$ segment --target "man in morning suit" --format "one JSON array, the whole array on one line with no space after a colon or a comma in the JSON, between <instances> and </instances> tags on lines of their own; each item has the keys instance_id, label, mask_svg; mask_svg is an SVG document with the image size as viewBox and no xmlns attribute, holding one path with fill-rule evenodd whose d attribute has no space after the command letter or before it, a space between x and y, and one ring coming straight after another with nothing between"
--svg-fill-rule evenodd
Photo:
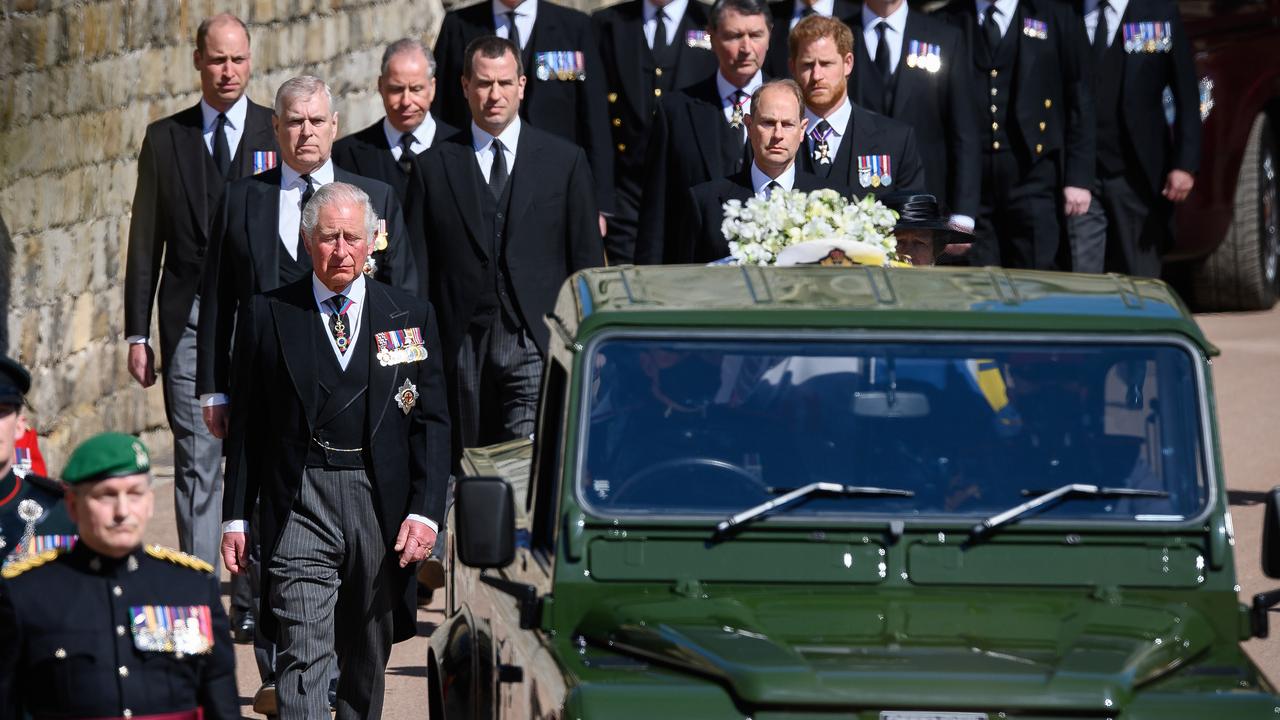
<instances>
[{"instance_id":1,"label":"man in morning suit","mask_svg":"<svg viewBox=\"0 0 1280 720\"><path fill-rule=\"evenodd\" d=\"M329 657L336 651L339 673L336 697L337 720L381 717L385 668L393 643L412 637L415 631L413 567L434 545L449 469L449 430L440 339L430 303L368 277L361 271L378 227L378 216L365 193L354 185L334 181L319 189L302 212L302 235L314 269L295 282L254 297L238 322L224 512L223 560L233 572L243 571L246 558L245 520L259 502L263 560L262 627L277 642L278 710L281 720L328 718Z\"/></svg>"},{"instance_id":2,"label":"man in morning suit","mask_svg":"<svg viewBox=\"0 0 1280 720\"><path fill-rule=\"evenodd\" d=\"M232 720L240 717L235 680L234 653L214 567L195 556L142 542L155 508L149 452L136 437L114 432L98 434L74 449L62 473L65 502L79 537L73 548L61 546L7 565L0 577L0 720L59 718L97 718L101 720Z\"/></svg>"},{"instance_id":3,"label":"man in morning suit","mask_svg":"<svg viewBox=\"0 0 1280 720\"><path fill-rule=\"evenodd\" d=\"M1084 23L1094 57L1094 94L1097 122L1097 177L1092 187L1093 199L1086 214L1068 219L1074 270L1085 272L1115 272L1148 277L1160 277L1162 253L1167 246L1172 204L1184 201L1192 188L1200 160L1201 126L1194 62L1177 4L1168 0L1083 0ZM1162 92L1167 86L1173 93L1175 114L1172 129L1167 126Z\"/></svg>"},{"instance_id":4,"label":"man in morning suit","mask_svg":"<svg viewBox=\"0 0 1280 720\"><path fill-rule=\"evenodd\" d=\"M125 284L125 331L130 375L145 388L155 382L154 352L150 343L152 309L158 284L159 346L166 414L174 440L174 500L179 548L217 566L219 529L221 441L205 427L196 393L197 320L202 305L198 292L215 217L226 183L273 167L279 146L271 129L271 111L245 97L251 69L250 37L243 23L233 15L223 14L205 19L197 29L193 62L201 77L201 99L197 105L148 125L142 146L130 225ZM237 637L246 640L252 636L252 599L247 581L233 581L232 618Z\"/></svg>"},{"instance_id":5,"label":"man in morning suit","mask_svg":"<svg viewBox=\"0 0 1280 720\"><path fill-rule=\"evenodd\" d=\"M603 265L603 247L596 223L591 177L583 150L522 121L518 113L525 83L522 64L513 42L493 35L474 40L464 53L462 82L473 114L469 129L417 159L426 187L424 207L410 211L427 240L432 301L439 313L444 352L450 378L456 453L462 449L527 436L533 431L542 366L549 339L544 316L551 311L561 283L576 270Z\"/></svg>"},{"instance_id":6,"label":"man in morning suit","mask_svg":"<svg viewBox=\"0 0 1280 720\"><path fill-rule=\"evenodd\" d=\"M772 18L762 0L716 0L709 11L708 30L718 69L695 84L664 96L655 113L646 153L644 181L635 256L636 264L684 263L692 260L687 228L680 227L689 187L736 173L750 162L750 146L746 143L745 116L750 97L765 81L761 69L767 52Z\"/></svg>"},{"instance_id":7,"label":"man in morning suit","mask_svg":"<svg viewBox=\"0 0 1280 720\"><path fill-rule=\"evenodd\" d=\"M558 135L583 148L590 163L599 218L599 234L606 234L606 217L614 211L613 154L606 103L605 74L588 15L544 0L488 0L446 13L436 43L436 55L440 63L441 93L439 99L441 119L463 129L471 122L470 107L461 84L465 50L474 39L494 34L512 41L520 50L521 65L533 76L528 80L520 110L521 118L538 128Z\"/></svg>"},{"instance_id":8,"label":"man in morning suit","mask_svg":"<svg viewBox=\"0 0 1280 720\"><path fill-rule=\"evenodd\" d=\"M605 248L610 264L625 264L633 261L643 183L646 147L654 113L663 96L704 79L717 69L707 29L707 11L699 0L628 0L594 12L592 19L606 75L607 96L614 143L615 211L609 220Z\"/></svg>"},{"instance_id":9,"label":"man in morning suit","mask_svg":"<svg viewBox=\"0 0 1280 720\"><path fill-rule=\"evenodd\" d=\"M861 107L904 122L913 128L924 169L928 193L935 196L959 228L972 231L977 214L981 184L981 156L978 141L978 107L964 34L946 22L910 8L905 0L864 0L858 22L852 25L855 35L855 60L849 93L853 101Z\"/></svg>"},{"instance_id":10,"label":"man in morning suit","mask_svg":"<svg viewBox=\"0 0 1280 720\"><path fill-rule=\"evenodd\" d=\"M773 192L794 190L807 192L828 187L847 195L847 189L833 184L830 180L797 170L795 163L796 153L804 142L806 123L802 93L797 84L790 80L777 80L764 84L754 93L750 103L750 111L744 118L753 152L752 164L734 175L700 184L690 190L688 224L694 244L693 261L700 263L713 262L729 255L728 243L721 230L724 203L731 199L745 201L754 196L769 197Z\"/></svg>"},{"instance_id":11,"label":"man in morning suit","mask_svg":"<svg viewBox=\"0 0 1280 720\"><path fill-rule=\"evenodd\" d=\"M1077 11L1058 0L955 0L941 11L941 15L961 29L972 56L973 88L979 102L979 140L982 151L982 187L970 263L1020 268L1056 269L1061 242L1061 216L1079 216L1088 210L1095 173L1095 115L1085 33Z\"/></svg>"},{"instance_id":12,"label":"man in morning suit","mask_svg":"<svg viewBox=\"0 0 1280 720\"><path fill-rule=\"evenodd\" d=\"M924 191L925 175L912 128L904 123L863 109L848 98L847 79L853 68L853 34L847 25L832 18L812 16L799 22L792 31L790 41L792 71L804 94L808 124L806 141L797 161L800 168L848 189L854 198L900 190Z\"/></svg>"},{"instance_id":13,"label":"man in morning suit","mask_svg":"<svg viewBox=\"0 0 1280 720\"><path fill-rule=\"evenodd\" d=\"M856 27L858 22L859 5L851 0L775 0L769 3L769 9L773 19L773 26L778 30L772 34L764 71L769 77L780 78L791 77L790 64L789 33L799 21L814 15L834 18L852 27Z\"/></svg>"}]
</instances>

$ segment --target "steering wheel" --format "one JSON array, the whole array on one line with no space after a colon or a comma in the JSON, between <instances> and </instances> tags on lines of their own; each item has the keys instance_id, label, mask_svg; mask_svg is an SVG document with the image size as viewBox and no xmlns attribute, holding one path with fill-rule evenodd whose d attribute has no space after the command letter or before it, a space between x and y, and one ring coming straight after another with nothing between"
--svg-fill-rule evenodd
<instances>
[{"instance_id":1,"label":"steering wheel","mask_svg":"<svg viewBox=\"0 0 1280 720\"><path fill-rule=\"evenodd\" d=\"M774 495L769 487L752 472L738 465L721 459L706 457L680 457L654 463L629 476L618 485L613 493L612 502L622 501L629 489L642 489L657 495L666 494L660 481L656 488L645 482L651 478L690 469L704 471L713 471L718 479L711 497L730 499L730 506L735 507L741 504L741 498L768 497ZM688 497L691 489L687 483L681 482L671 489L675 497ZM698 489L705 492L700 483Z\"/></svg>"}]
</instances>

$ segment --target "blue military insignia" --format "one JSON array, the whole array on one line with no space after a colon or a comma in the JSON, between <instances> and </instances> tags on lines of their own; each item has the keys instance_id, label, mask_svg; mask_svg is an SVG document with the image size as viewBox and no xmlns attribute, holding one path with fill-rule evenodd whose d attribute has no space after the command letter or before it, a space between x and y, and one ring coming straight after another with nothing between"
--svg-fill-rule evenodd
<instances>
[{"instance_id":1,"label":"blue military insignia","mask_svg":"<svg viewBox=\"0 0 1280 720\"><path fill-rule=\"evenodd\" d=\"M1048 38L1047 24L1043 21L1025 17L1023 25L1023 34L1031 38L1044 40Z\"/></svg>"},{"instance_id":2,"label":"blue military insignia","mask_svg":"<svg viewBox=\"0 0 1280 720\"><path fill-rule=\"evenodd\" d=\"M892 182L891 159L888 154L880 155L865 155L857 157L859 180L859 184L864 188L869 187L876 188L890 186Z\"/></svg>"},{"instance_id":3,"label":"blue military insignia","mask_svg":"<svg viewBox=\"0 0 1280 720\"><path fill-rule=\"evenodd\" d=\"M564 50L566 51L552 51L535 53L535 74L538 79L544 81L554 79L561 81L582 81L586 79L585 56L581 51Z\"/></svg>"},{"instance_id":4,"label":"blue military insignia","mask_svg":"<svg viewBox=\"0 0 1280 720\"><path fill-rule=\"evenodd\" d=\"M913 40L909 42L909 49L906 61L908 67L921 69L934 74L941 69L941 49L939 45Z\"/></svg>"},{"instance_id":5,"label":"blue military insignia","mask_svg":"<svg viewBox=\"0 0 1280 720\"><path fill-rule=\"evenodd\" d=\"M253 174L258 174L272 169L278 165L278 156L276 152L272 151L253 151L252 157L253 165Z\"/></svg>"},{"instance_id":6,"label":"blue military insignia","mask_svg":"<svg viewBox=\"0 0 1280 720\"><path fill-rule=\"evenodd\" d=\"M707 50L711 50L711 41L709 33L705 30L687 30L685 36L685 42L688 47L693 48L698 48Z\"/></svg>"},{"instance_id":7,"label":"blue military insignia","mask_svg":"<svg viewBox=\"0 0 1280 720\"><path fill-rule=\"evenodd\" d=\"M191 655L206 654L212 651L214 643L210 606L130 606L131 627L135 646L139 651L171 653L178 655Z\"/></svg>"},{"instance_id":8,"label":"blue military insignia","mask_svg":"<svg viewBox=\"0 0 1280 720\"><path fill-rule=\"evenodd\" d=\"M1126 53L1166 53L1172 51L1172 30L1170 22L1163 22L1143 21L1145 22L1124 23L1122 27L1123 39L1123 47Z\"/></svg>"}]
</instances>

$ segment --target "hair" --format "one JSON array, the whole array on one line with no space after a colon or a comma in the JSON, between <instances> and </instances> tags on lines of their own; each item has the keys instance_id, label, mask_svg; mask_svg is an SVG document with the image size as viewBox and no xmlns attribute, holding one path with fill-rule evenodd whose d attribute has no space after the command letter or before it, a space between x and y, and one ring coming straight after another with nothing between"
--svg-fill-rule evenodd
<instances>
[{"instance_id":1,"label":"hair","mask_svg":"<svg viewBox=\"0 0 1280 720\"><path fill-rule=\"evenodd\" d=\"M318 188L303 209L301 221L301 231L306 238L311 238L318 225L321 210L327 206L342 203L354 203L362 208L364 215L365 241L371 244L377 230L378 216L371 203L369 196L361 189L353 185L340 182L333 182Z\"/></svg>"},{"instance_id":2,"label":"hair","mask_svg":"<svg viewBox=\"0 0 1280 720\"><path fill-rule=\"evenodd\" d=\"M709 11L708 18L708 28L712 33L719 28L725 11L731 9L744 16L763 15L767 26L771 31L773 26L773 17L766 4L761 0L715 0Z\"/></svg>"},{"instance_id":3,"label":"hair","mask_svg":"<svg viewBox=\"0 0 1280 720\"><path fill-rule=\"evenodd\" d=\"M233 22L239 26L245 34L247 43L250 39L250 34L248 29L244 22L232 13L221 13L216 15L206 18L200 23L196 31L195 39L197 51L203 54L205 52L206 40L208 33L214 26L229 22Z\"/></svg>"},{"instance_id":4,"label":"hair","mask_svg":"<svg viewBox=\"0 0 1280 720\"><path fill-rule=\"evenodd\" d=\"M472 76L474 58L478 54L485 59L499 59L509 52L515 59L517 76L524 76L524 69L520 52L516 45L509 40L495 35L477 37L467 45L464 55L462 77L468 78Z\"/></svg>"},{"instance_id":5,"label":"hair","mask_svg":"<svg viewBox=\"0 0 1280 720\"><path fill-rule=\"evenodd\" d=\"M799 21L791 31L788 38L789 48L789 58L794 61L802 48L822 38L830 38L835 44L837 50L842 57L853 51L853 33L846 24L834 18L817 15L813 15Z\"/></svg>"},{"instance_id":6,"label":"hair","mask_svg":"<svg viewBox=\"0 0 1280 720\"><path fill-rule=\"evenodd\" d=\"M422 53L427 62L429 78L435 76L437 68L437 62L431 50L420 40L413 38L402 38L388 45L383 53L380 68L380 77L386 77L389 69L389 63L397 55L416 51Z\"/></svg>"},{"instance_id":7,"label":"hair","mask_svg":"<svg viewBox=\"0 0 1280 720\"><path fill-rule=\"evenodd\" d=\"M767 82L758 87L751 97L749 112L754 116L757 111L758 104L766 91L772 89L785 89L790 91L796 99L799 114L803 118L805 105L803 94L801 88L793 79L780 79Z\"/></svg>"},{"instance_id":8,"label":"hair","mask_svg":"<svg viewBox=\"0 0 1280 720\"><path fill-rule=\"evenodd\" d=\"M322 93L328 103L331 114L336 111L330 90L322 80L314 76L303 75L289 79L282 84L277 91L274 103L274 113L277 118L283 118L285 111L294 101L311 97L318 93Z\"/></svg>"}]
</instances>

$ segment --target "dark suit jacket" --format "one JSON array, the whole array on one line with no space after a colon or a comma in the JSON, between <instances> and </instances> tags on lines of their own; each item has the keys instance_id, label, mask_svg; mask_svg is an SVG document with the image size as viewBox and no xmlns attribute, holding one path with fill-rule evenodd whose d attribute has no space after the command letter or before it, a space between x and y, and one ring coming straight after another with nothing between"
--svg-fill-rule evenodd
<instances>
[{"instance_id":1,"label":"dark suit jacket","mask_svg":"<svg viewBox=\"0 0 1280 720\"><path fill-rule=\"evenodd\" d=\"M1154 194L1159 195L1169 170L1180 169L1194 174L1199 169L1202 126L1199 114L1199 97L1196 72L1189 42L1176 4L1167 0L1129 0L1121 23L1169 22L1172 29L1172 48L1170 52L1138 53L1124 52L1120 91L1121 124L1139 162L1141 171ZM1174 96L1175 117L1172 132L1166 122L1163 101L1163 89L1169 86ZM1123 45L1123 27L1116 31L1114 42Z\"/></svg>"},{"instance_id":2,"label":"dark suit jacket","mask_svg":"<svg viewBox=\"0 0 1280 720\"><path fill-rule=\"evenodd\" d=\"M510 203L505 224L505 239L500 257L492 257L493 240L482 229L480 189L484 178L476 161L470 134L462 133L419 156L417 171L426 181L423 202L410 206L410 221L426 239L429 261L431 299L438 311L447 362L451 362L472 317L482 287L486 286L490 262L501 262L513 288L517 309L527 330L545 355L548 345L548 330L542 318L551 311L562 282L574 271L603 265L603 253L587 160L581 149L529 125L523 123L509 182Z\"/></svg>"},{"instance_id":3,"label":"dark suit jacket","mask_svg":"<svg viewBox=\"0 0 1280 720\"><path fill-rule=\"evenodd\" d=\"M914 130L905 123L866 110L853 103L850 117L830 168L825 172L814 164L807 137L796 162L800 169L830 179L836 186L848 188L853 198L860 198L870 193L879 195L902 190L926 193L925 174L917 147ZM870 155L888 155L890 159L890 184L877 186L865 184L859 174L858 158Z\"/></svg>"},{"instance_id":4,"label":"dark suit jacket","mask_svg":"<svg viewBox=\"0 0 1280 720\"><path fill-rule=\"evenodd\" d=\"M1012 84L1013 116L1019 131L1011 133L1015 150L1026 166L1042 157L1057 157L1060 164L1059 174L1065 185L1083 188L1091 188L1095 175L1096 126L1087 38L1080 15L1072 7L1058 0L1021 0L1008 31L1017 37L1017 73ZM974 0L954 0L940 11L940 16L960 28L971 51L976 58L984 46L978 25ZM989 103L987 92L987 71L974 62L970 64L975 74L974 90L978 97L979 115L989 122L990 115L982 113ZM1023 32L1024 22L1030 18L1046 23L1047 37L1043 39L1032 37Z\"/></svg>"},{"instance_id":5,"label":"dark suit jacket","mask_svg":"<svg viewBox=\"0 0 1280 720\"><path fill-rule=\"evenodd\" d=\"M368 333L369 366L365 447L370 449L372 467L366 468L375 491L380 528L388 555L387 578L402 601L395 609L396 640L406 639L414 634L413 567L399 569L392 549L397 532L408 514L418 514L439 522L443 517L450 458L450 434L441 351L434 310L427 301L369 279L361 333ZM321 333L310 273L300 281L252 298L236 331L235 384L237 388L228 440L223 513L224 520L250 519L255 502L260 502L260 537L264 567L268 565L299 488L318 413L316 392L318 369L313 333ZM377 360L376 333L420 327L429 354L426 360L382 366ZM394 398L407 379L420 394L409 413L402 412ZM271 628L269 573L262 573L262 620Z\"/></svg>"},{"instance_id":6,"label":"dark suit jacket","mask_svg":"<svg viewBox=\"0 0 1280 720\"><path fill-rule=\"evenodd\" d=\"M159 348L162 365L167 365L185 326L200 284L211 225L227 182L217 177L210 157L207 171L204 157L210 156L202 137L202 114L199 104L150 124L146 131L138 164L138 179L131 214L125 285L125 336L150 336L152 306L159 285ZM249 101L244 131L232 162L232 180L252 174L254 151L279 151L271 123L272 111Z\"/></svg>"},{"instance_id":7,"label":"dark suit jacket","mask_svg":"<svg viewBox=\"0 0 1280 720\"><path fill-rule=\"evenodd\" d=\"M963 33L945 21L909 9L896 75L896 86L888 116L910 125L915 131L924 168L928 192L934 195L947 211L977 217L981 185L978 96L973 84L970 55ZM865 105L866 76L876 71L865 45L859 13L853 24L856 49L854 71L851 76L849 94L853 102ZM910 68L906 62L912 40L940 47L941 68L931 73L922 67Z\"/></svg>"},{"instance_id":8,"label":"dark suit jacket","mask_svg":"<svg viewBox=\"0 0 1280 720\"><path fill-rule=\"evenodd\" d=\"M606 106L605 75L589 17L582 12L539 0L532 36L524 39L523 62L527 80L520 116L534 126L556 134L580 146L586 153L594 180L595 195L599 212L613 212L613 153ZM436 104L440 118L459 128L470 127L471 116L460 82L466 45L478 37L494 34L496 29L490 3L483 2L446 13L434 49L439 64ZM580 52L584 55L585 80L539 79L536 72L538 52Z\"/></svg>"},{"instance_id":9,"label":"dark suit jacket","mask_svg":"<svg viewBox=\"0 0 1280 720\"><path fill-rule=\"evenodd\" d=\"M207 301L201 303L197 336L197 393L227 393L229 388L232 342L237 313L257 293L273 290L280 286L279 257L284 251L278 234L281 169L277 168L228 185L215 225L201 290ZM350 173L339 167L334 167L334 181L355 185L367 193L378 216L388 220L388 248L373 254L377 265L376 278L409 292L418 292L420 288L415 263L408 249L409 242L400 207L391 188L383 182Z\"/></svg>"},{"instance_id":10,"label":"dark suit jacket","mask_svg":"<svg viewBox=\"0 0 1280 720\"><path fill-rule=\"evenodd\" d=\"M721 259L729 255L728 243L720 229L724 218L723 207L725 202L734 199L744 202L755 195L751 180L751 171L749 167L733 175L699 184L690 190L687 208L687 237L693 241L692 261L696 263L707 263ZM793 189L808 192L820 189L835 189L844 195L849 196L848 189L826 178L822 178L797 169Z\"/></svg>"},{"instance_id":11,"label":"dark suit jacket","mask_svg":"<svg viewBox=\"0 0 1280 720\"><path fill-rule=\"evenodd\" d=\"M766 75L776 78L792 78L789 66L789 39L790 23L794 13L794 0L775 0L768 5L773 24L764 70ZM860 5L850 0L835 0L832 17L843 22L853 28L856 35L859 22Z\"/></svg>"},{"instance_id":12,"label":"dark suit jacket","mask_svg":"<svg viewBox=\"0 0 1280 720\"><path fill-rule=\"evenodd\" d=\"M406 206L410 183L409 175L402 171L391 152L383 127L383 120L379 119L373 124L358 132L338 140L333 147L332 158L335 165L354 174L384 182L395 190L399 202L402 208ZM422 244L422 238L410 235L409 243L412 250L419 286L420 297L426 298L426 251ZM436 118L436 129L432 145L457 133L458 129Z\"/></svg>"}]
</instances>

